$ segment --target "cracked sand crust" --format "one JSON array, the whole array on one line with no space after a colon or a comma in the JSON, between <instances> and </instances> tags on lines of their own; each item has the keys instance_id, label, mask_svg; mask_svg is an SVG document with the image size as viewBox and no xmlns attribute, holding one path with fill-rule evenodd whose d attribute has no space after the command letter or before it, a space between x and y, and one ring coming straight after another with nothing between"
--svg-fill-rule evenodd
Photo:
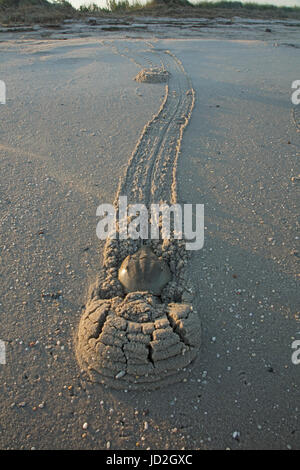
<instances>
[{"instance_id":1,"label":"cracked sand crust","mask_svg":"<svg viewBox=\"0 0 300 470\"><path fill-rule=\"evenodd\" d=\"M108 300L100 299L94 299L89 302L80 323L78 338L79 361L81 366L86 369L93 380L100 383L107 384L116 389L148 390L177 382L185 376L187 372L186 368L195 358L200 345L201 331L198 315L190 304L162 303L154 296L146 292L136 292L127 294L124 299L117 297Z\"/></svg>"}]
</instances>

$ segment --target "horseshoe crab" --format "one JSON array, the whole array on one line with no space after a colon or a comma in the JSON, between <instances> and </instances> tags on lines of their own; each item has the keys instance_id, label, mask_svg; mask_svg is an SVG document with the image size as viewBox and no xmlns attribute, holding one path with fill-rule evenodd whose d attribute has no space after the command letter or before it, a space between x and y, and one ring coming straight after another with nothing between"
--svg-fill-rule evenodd
<instances>
[{"instance_id":1,"label":"horseshoe crab","mask_svg":"<svg viewBox=\"0 0 300 470\"><path fill-rule=\"evenodd\" d=\"M119 270L118 278L127 293L129 292L146 291L155 295L159 295L164 286L171 280L171 273L167 264L161 259L157 257L151 249L146 246L144 246L135 253L126 257Z\"/></svg>"}]
</instances>

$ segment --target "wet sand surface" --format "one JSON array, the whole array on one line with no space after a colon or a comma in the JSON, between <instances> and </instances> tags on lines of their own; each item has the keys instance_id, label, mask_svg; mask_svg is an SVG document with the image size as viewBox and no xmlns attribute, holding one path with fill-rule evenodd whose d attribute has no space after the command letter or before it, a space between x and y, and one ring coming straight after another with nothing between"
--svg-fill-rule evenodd
<instances>
[{"instance_id":1,"label":"wet sand surface","mask_svg":"<svg viewBox=\"0 0 300 470\"><path fill-rule=\"evenodd\" d=\"M299 77L299 57L298 42L286 32L278 41L276 37L235 39L167 37L125 38L121 36L75 38L63 41L30 37L26 33L14 38L1 36L1 78L7 84L7 104L1 106L0 149L1 159L1 321L0 338L7 342L7 365L1 365L0 448L51 449L127 449L300 448L299 403L300 367L291 362L293 339L300 339L299 306L299 190L299 146L298 112L291 103L291 83ZM103 245L96 237L96 209L99 204L113 201L130 156L145 125L160 108L165 92L165 83L139 83L133 80L140 70L137 58L151 47L160 51L169 50L181 61L196 93L196 101L190 122L184 132L177 172L177 188L181 202L205 204L205 247L193 254L187 268L197 292L195 303L203 325L202 348L186 382L151 392L115 391L89 382L76 364L74 338L85 304L87 288L94 280L101 264ZM120 55L120 44L131 53Z\"/></svg>"}]
</instances>

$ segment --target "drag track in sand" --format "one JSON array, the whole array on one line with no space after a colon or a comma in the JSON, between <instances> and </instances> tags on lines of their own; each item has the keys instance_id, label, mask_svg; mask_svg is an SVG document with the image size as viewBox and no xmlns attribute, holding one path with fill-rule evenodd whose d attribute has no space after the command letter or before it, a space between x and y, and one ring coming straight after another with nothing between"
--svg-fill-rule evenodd
<instances>
[{"instance_id":1,"label":"drag track in sand","mask_svg":"<svg viewBox=\"0 0 300 470\"><path fill-rule=\"evenodd\" d=\"M80 322L77 343L77 357L82 368L87 370L93 381L108 384L115 388L149 389L171 384L184 378L187 366L194 360L201 343L201 327L199 316L191 304L181 303L192 300L191 292L185 274L188 257L182 240L178 240L171 236L171 239L149 240L145 242L158 257L168 262L172 272L172 279L163 290L159 300L148 292L130 293L124 297L124 292L118 278L118 270L123 259L135 253L143 242L139 240L117 240L108 238L105 245L103 268L99 279L93 289L84 314ZM158 111L145 126L127 165L124 176L120 183L114 203L117 211L120 197L125 195L130 203L140 203L149 208L151 203L168 203L173 204L178 202L177 185L177 165L183 133L190 119L195 100L195 94L190 80L181 63L174 54L167 50L157 50L150 44L146 44L146 50L138 51L130 51L131 42L122 46L112 43L114 52L127 56L142 68L142 73L137 74L136 81L141 76L157 81L161 75L163 83L167 73L169 80L165 87L165 94Z\"/></svg>"}]
</instances>

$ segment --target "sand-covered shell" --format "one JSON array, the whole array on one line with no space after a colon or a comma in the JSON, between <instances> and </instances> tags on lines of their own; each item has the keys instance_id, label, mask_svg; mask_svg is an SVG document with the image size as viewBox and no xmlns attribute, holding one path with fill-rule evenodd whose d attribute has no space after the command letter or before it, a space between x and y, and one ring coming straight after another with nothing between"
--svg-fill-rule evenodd
<instances>
[{"instance_id":1,"label":"sand-covered shell","mask_svg":"<svg viewBox=\"0 0 300 470\"><path fill-rule=\"evenodd\" d=\"M104 384L116 389L139 390L149 390L154 389L177 382L183 379L187 373L187 367L195 358L201 343L201 325L199 315L190 304L180 303L165 304L160 302L158 297L145 292L128 293L125 298L117 297L110 299L93 299L87 305L85 312L81 318L77 336L77 357L81 368L87 371L93 381Z\"/></svg>"},{"instance_id":2,"label":"sand-covered shell","mask_svg":"<svg viewBox=\"0 0 300 470\"><path fill-rule=\"evenodd\" d=\"M162 259L158 258L150 248L145 245L132 255L127 256L121 265L118 277L126 292L147 291L155 295L159 295L164 286L171 280L171 273L167 264Z\"/></svg>"}]
</instances>

